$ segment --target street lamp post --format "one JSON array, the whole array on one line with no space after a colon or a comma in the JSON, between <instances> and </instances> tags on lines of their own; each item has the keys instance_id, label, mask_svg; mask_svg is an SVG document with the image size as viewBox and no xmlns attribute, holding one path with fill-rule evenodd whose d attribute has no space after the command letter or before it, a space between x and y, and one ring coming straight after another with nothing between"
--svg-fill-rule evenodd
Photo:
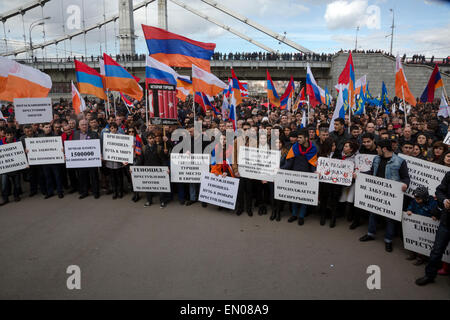
<instances>
[{"instance_id":1,"label":"street lamp post","mask_svg":"<svg viewBox=\"0 0 450 320\"><path fill-rule=\"evenodd\" d=\"M30 47L31 53L31 59L33 64L34 56L34 51L32 45L32 36L31 38L32 29L37 26L43 25L45 24L44 20L46 20L50 19L50 17L46 17L35 21L31 23L29 30Z\"/></svg>"}]
</instances>

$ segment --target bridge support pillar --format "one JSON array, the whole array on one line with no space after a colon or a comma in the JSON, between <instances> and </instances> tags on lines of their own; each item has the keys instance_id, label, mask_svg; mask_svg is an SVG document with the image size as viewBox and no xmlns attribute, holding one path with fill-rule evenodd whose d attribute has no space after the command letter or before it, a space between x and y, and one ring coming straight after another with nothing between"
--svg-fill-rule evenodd
<instances>
[{"instance_id":1,"label":"bridge support pillar","mask_svg":"<svg viewBox=\"0 0 450 320\"><path fill-rule=\"evenodd\" d=\"M167 7L167 0L158 0L158 27L162 29L168 30Z\"/></svg>"},{"instance_id":2,"label":"bridge support pillar","mask_svg":"<svg viewBox=\"0 0 450 320\"><path fill-rule=\"evenodd\" d=\"M134 28L133 5L133 0L119 0L119 35L118 35L120 42L120 54L135 54L135 39Z\"/></svg>"}]
</instances>

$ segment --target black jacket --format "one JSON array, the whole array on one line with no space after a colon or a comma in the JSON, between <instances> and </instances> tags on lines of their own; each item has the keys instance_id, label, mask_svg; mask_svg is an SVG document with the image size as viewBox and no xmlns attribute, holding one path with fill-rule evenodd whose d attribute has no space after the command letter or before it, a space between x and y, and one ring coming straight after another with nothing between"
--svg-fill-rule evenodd
<instances>
[{"instance_id":1,"label":"black jacket","mask_svg":"<svg viewBox=\"0 0 450 320\"><path fill-rule=\"evenodd\" d=\"M155 144L153 146L147 145L144 146L141 154L138 158L137 161L137 165L140 166L163 166L167 165L166 162L166 158L163 153L162 147Z\"/></svg>"},{"instance_id":2,"label":"black jacket","mask_svg":"<svg viewBox=\"0 0 450 320\"><path fill-rule=\"evenodd\" d=\"M450 199L450 171L445 174L445 175L440 185L436 188L436 192L435 194L437 198L438 204L438 209L440 210L436 210L436 217L441 219L441 223L443 223L446 227L450 226L450 211L449 209L445 209L444 202L445 199Z\"/></svg>"}]
</instances>

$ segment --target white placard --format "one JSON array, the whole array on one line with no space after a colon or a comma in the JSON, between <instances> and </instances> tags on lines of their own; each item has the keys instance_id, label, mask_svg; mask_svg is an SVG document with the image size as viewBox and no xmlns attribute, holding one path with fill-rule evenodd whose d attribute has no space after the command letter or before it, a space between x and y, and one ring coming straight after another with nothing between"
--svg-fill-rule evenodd
<instances>
[{"instance_id":1,"label":"white placard","mask_svg":"<svg viewBox=\"0 0 450 320\"><path fill-rule=\"evenodd\" d=\"M449 130L444 140L443 141L445 144L450 145L450 132Z\"/></svg>"},{"instance_id":2,"label":"white placard","mask_svg":"<svg viewBox=\"0 0 450 320\"><path fill-rule=\"evenodd\" d=\"M223 207L230 209L234 209L236 203L239 184L239 179L230 177L223 178L222 176L216 176L210 173L207 173L202 176L199 195L199 201Z\"/></svg>"},{"instance_id":3,"label":"white placard","mask_svg":"<svg viewBox=\"0 0 450 320\"><path fill-rule=\"evenodd\" d=\"M101 158L100 139L87 140L70 140L65 141L64 145L66 158L66 168L82 168L97 167L101 167Z\"/></svg>"},{"instance_id":4,"label":"white placard","mask_svg":"<svg viewBox=\"0 0 450 320\"><path fill-rule=\"evenodd\" d=\"M15 117L19 124L47 123L53 121L53 111L51 102L51 98L14 98L14 105Z\"/></svg>"},{"instance_id":5,"label":"white placard","mask_svg":"<svg viewBox=\"0 0 450 320\"><path fill-rule=\"evenodd\" d=\"M28 151L27 155L29 164L31 165L54 164L63 163L65 162L63 149L62 140L60 136L54 136L50 137L25 138L26 148Z\"/></svg>"},{"instance_id":6,"label":"white placard","mask_svg":"<svg viewBox=\"0 0 450 320\"><path fill-rule=\"evenodd\" d=\"M0 174L11 172L24 169L28 167L28 165L23 146L21 142L14 142L16 143L11 143L0 145Z\"/></svg>"},{"instance_id":7,"label":"white placard","mask_svg":"<svg viewBox=\"0 0 450 320\"><path fill-rule=\"evenodd\" d=\"M275 176L279 168L280 164L280 159L281 153L277 150L268 150L250 147L242 146L240 148L238 159L238 168L240 176L248 178L257 180L274 181Z\"/></svg>"},{"instance_id":8,"label":"white placard","mask_svg":"<svg viewBox=\"0 0 450 320\"><path fill-rule=\"evenodd\" d=\"M274 198L280 200L318 206L319 177L318 174L314 173L294 171L279 169L274 180Z\"/></svg>"},{"instance_id":9,"label":"white placard","mask_svg":"<svg viewBox=\"0 0 450 320\"><path fill-rule=\"evenodd\" d=\"M134 137L129 135L119 134L104 133L103 150L103 156L104 160L123 163L124 162L133 163L133 149Z\"/></svg>"},{"instance_id":10,"label":"white placard","mask_svg":"<svg viewBox=\"0 0 450 320\"><path fill-rule=\"evenodd\" d=\"M376 156L377 155L369 154L357 154L355 157L355 171L364 172L366 172L370 170L373 162L373 160Z\"/></svg>"},{"instance_id":11,"label":"white placard","mask_svg":"<svg viewBox=\"0 0 450 320\"><path fill-rule=\"evenodd\" d=\"M201 183L201 178L203 173L209 173L210 155L206 154L189 154L171 153L171 182L180 183Z\"/></svg>"},{"instance_id":12,"label":"white placard","mask_svg":"<svg viewBox=\"0 0 450 320\"><path fill-rule=\"evenodd\" d=\"M317 170L320 174L319 181L327 183L348 186L352 185L352 177L354 169L354 163L350 161L336 159L330 158L321 157L318 159Z\"/></svg>"},{"instance_id":13,"label":"white placard","mask_svg":"<svg viewBox=\"0 0 450 320\"><path fill-rule=\"evenodd\" d=\"M171 192L170 185L168 170L168 167L150 166L130 166L132 178L133 190L135 192Z\"/></svg>"},{"instance_id":14,"label":"white placard","mask_svg":"<svg viewBox=\"0 0 450 320\"><path fill-rule=\"evenodd\" d=\"M399 156L407 161L408 172L410 179L410 183L409 187L406 192L407 196L413 197L413 191L420 185L427 187L430 195L434 195L436 189L442 181L445 175L450 169L449 167L437 164L402 154L399 154Z\"/></svg>"},{"instance_id":15,"label":"white placard","mask_svg":"<svg viewBox=\"0 0 450 320\"><path fill-rule=\"evenodd\" d=\"M399 221L401 221L402 216L403 196L402 187L403 183L374 176L360 173L358 173L355 186L355 199L354 206L373 213Z\"/></svg>"},{"instance_id":16,"label":"white placard","mask_svg":"<svg viewBox=\"0 0 450 320\"><path fill-rule=\"evenodd\" d=\"M428 217L415 214L409 216L404 211L402 222L403 239L405 249L429 256L434 243L436 233L440 222ZM442 261L450 263L450 243L446 249L443 256Z\"/></svg>"}]
</instances>

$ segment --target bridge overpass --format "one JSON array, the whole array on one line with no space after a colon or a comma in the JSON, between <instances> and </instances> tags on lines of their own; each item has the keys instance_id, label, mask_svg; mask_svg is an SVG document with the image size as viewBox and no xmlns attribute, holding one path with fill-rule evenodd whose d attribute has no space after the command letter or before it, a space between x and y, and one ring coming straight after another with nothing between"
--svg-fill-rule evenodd
<instances>
[{"instance_id":1,"label":"bridge overpass","mask_svg":"<svg viewBox=\"0 0 450 320\"><path fill-rule=\"evenodd\" d=\"M332 56L331 61L318 61L310 60L294 61L272 60L211 60L211 71L225 82L231 75L230 70L232 66L240 80L266 80L266 69L270 72L273 81L287 81L292 74L295 81L301 81L304 85L306 78L306 67L308 62L318 84L323 88L328 87L330 93L335 94L334 86L347 61L348 53L342 52ZM386 84L390 97L394 97L395 75L395 58L379 53L352 53L356 72L356 78L366 75L369 82L371 93L376 96L380 94L382 80ZM33 60L18 60L16 61L30 65L43 71L51 76L53 83L51 94L52 97L70 96L70 82L76 80L73 60L67 62L60 59ZM415 97L419 97L423 91L433 70L432 66L421 64L410 64L406 63L403 65L409 84L410 88ZM145 77L145 60L139 58L138 60L118 61L133 74L140 78L143 84ZM450 84L450 64L440 66L442 79L447 88ZM99 62L94 58L82 59L90 66L99 70ZM175 68L180 74L190 76L190 69L182 68ZM440 90L436 96L440 95Z\"/></svg>"}]
</instances>

